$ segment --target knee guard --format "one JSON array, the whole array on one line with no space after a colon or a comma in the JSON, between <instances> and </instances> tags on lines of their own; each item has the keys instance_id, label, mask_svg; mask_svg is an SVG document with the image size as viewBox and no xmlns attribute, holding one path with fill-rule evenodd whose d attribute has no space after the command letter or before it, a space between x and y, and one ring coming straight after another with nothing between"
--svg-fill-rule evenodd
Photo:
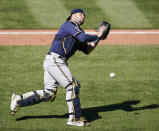
<instances>
[{"instance_id":1,"label":"knee guard","mask_svg":"<svg viewBox=\"0 0 159 131\"><path fill-rule=\"evenodd\" d=\"M67 90L66 95L66 99L69 110L69 112L70 116L71 116L73 117L68 119L76 119L81 117L81 108L79 94L79 90L80 86L79 82L74 79L73 78L72 85L69 86L72 86L72 89Z\"/></svg>"},{"instance_id":2,"label":"knee guard","mask_svg":"<svg viewBox=\"0 0 159 131\"><path fill-rule=\"evenodd\" d=\"M23 95L21 95L21 100L18 101L18 103L20 106L21 107L29 106L32 105L37 104L41 102L45 102L49 101L53 102L56 96L57 90L57 89L52 90L48 89L43 89L45 90L38 90L31 92L29 92Z\"/></svg>"},{"instance_id":3,"label":"knee guard","mask_svg":"<svg viewBox=\"0 0 159 131\"><path fill-rule=\"evenodd\" d=\"M76 80L73 78L72 79L73 86L75 86L79 88L81 87L80 83Z\"/></svg>"},{"instance_id":4,"label":"knee guard","mask_svg":"<svg viewBox=\"0 0 159 131\"><path fill-rule=\"evenodd\" d=\"M44 101L48 101L53 102L54 101L56 97L57 89L46 89L44 90L45 94L44 92L44 99L43 97Z\"/></svg>"}]
</instances>

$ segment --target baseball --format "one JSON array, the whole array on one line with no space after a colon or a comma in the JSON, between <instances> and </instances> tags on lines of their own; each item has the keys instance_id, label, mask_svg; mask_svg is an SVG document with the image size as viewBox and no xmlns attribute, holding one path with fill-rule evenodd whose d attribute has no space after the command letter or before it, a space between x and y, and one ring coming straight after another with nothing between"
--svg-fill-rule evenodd
<instances>
[{"instance_id":1,"label":"baseball","mask_svg":"<svg viewBox=\"0 0 159 131\"><path fill-rule=\"evenodd\" d=\"M115 73L110 73L110 78L114 78L115 77Z\"/></svg>"}]
</instances>

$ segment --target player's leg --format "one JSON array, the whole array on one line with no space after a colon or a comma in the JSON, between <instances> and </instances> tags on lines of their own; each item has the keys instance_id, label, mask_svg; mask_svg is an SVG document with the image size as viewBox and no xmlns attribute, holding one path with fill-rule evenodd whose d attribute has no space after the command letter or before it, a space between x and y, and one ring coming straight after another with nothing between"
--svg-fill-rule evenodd
<instances>
[{"instance_id":1,"label":"player's leg","mask_svg":"<svg viewBox=\"0 0 159 131\"><path fill-rule=\"evenodd\" d=\"M68 107L69 114L69 118L67 124L70 125L79 126L83 126L88 125L88 121L87 123L80 120L81 114L81 109L79 95L79 84L76 83L78 82L72 79L72 75L68 67L66 62L61 59L55 56L53 56L53 60L52 65L50 65L47 69L47 70L58 82L59 83L66 89L66 99Z\"/></svg>"},{"instance_id":2,"label":"player's leg","mask_svg":"<svg viewBox=\"0 0 159 131\"><path fill-rule=\"evenodd\" d=\"M13 115L17 112L20 107L30 106L36 104L37 104L41 102L54 101L55 97L56 97L57 89L58 85L59 85L57 81L55 81L51 75L45 70L45 67L44 70L44 90L37 90L26 93L21 95L17 95L13 94L11 98L11 107L10 105L11 114Z\"/></svg>"},{"instance_id":3,"label":"player's leg","mask_svg":"<svg viewBox=\"0 0 159 131\"><path fill-rule=\"evenodd\" d=\"M69 89L66 89L66 100L69 110L69 121L77 119L81 117L81 108L79 96L79 92L80 84L76 84L74 79L72 79L72 83L68 86L71 86L67 88Z\"/></svg>"},{"instance_id":4,"label":"player's leg","mask_svg":"<svg viewBox=\"0 0 159 131\"><path fill-rule=\"evenodd\" d=\"M80 85L78 81L73 78L72 79L72 85L73 89L71 90L67 90L66 95L66 99L69 110L69 118L67 122L67 125L76 126L86 126L90 125L87 121L87 120L81 118L81 108L79 95Z\"/></svg>"},{"instance_id":5,"label":"player's leg","mask_svg":"<svg viewBox=\"0 0 159 131\"><path fill-rule=\"evenodd\" d=\"M10 106L11 114L13 115L17 112L20 107L22 107L29 106L37 104L41 102L53 101L56 95L56 90L49 90L45 89L43 90L37 90L33 91L20 95L18 95L12 94L11 101L11 108Z\"/></svg>"}]
</instances>

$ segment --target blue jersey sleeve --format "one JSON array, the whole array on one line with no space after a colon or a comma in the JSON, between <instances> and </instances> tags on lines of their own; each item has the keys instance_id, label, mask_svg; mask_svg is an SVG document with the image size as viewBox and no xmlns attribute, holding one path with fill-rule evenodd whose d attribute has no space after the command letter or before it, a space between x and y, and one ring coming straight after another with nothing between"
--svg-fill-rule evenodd
<instances>
[{"instance_id":1,"label":"blue jersey sleeve","mask_svg":"<svg viewBox=\"0 0 159 131\"><path fill-rule=\"evenodd\" d=\"M91 35L85 34L85 32L81 29L77 23L73 22L67 22L62 26L64 26L65 32L66 32L71 35L77 39L78 39L78 41L82 42L80 43L85 43L93 41L98 39L98 36L96 35Z\"/></svg>"},{"instance_id":2,"label":"blue jersey sleeve","mask_svg":"<svg viewBox=\"0 0 159 131\"><path fill-rule=\"evenodd\" d=\"M98 36L96 35L90 35L83 33L81 33L76 36L76 37L79 41L83 43L90 42L94 41L98 39Z\"/></svg>"}]
</instances>

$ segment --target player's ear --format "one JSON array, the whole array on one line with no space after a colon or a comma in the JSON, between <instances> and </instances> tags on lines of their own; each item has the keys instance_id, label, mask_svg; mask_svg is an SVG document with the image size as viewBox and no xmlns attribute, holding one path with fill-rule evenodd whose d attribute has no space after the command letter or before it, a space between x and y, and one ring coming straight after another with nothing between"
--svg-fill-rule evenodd
<instances>
[{"instance_id":1,"label":"player's ear","mask_svg":"<svg viewBox=\"0 0 159 131\"><path fill-rule=\"evenodd\" d=\"M71 19L71 20L75 20L76 14L72 14Z\"/></svg>"}]
</instances>

